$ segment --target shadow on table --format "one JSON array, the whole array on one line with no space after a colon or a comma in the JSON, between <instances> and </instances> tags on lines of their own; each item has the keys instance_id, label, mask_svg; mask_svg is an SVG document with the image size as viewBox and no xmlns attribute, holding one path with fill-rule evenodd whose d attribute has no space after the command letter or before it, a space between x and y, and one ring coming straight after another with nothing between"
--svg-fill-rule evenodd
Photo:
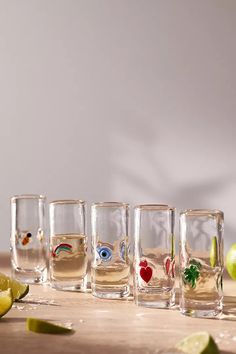
<instances>
[{"instance_id":1,"label":"shadow on table","mask_svg":"<svg viewBox=\"0 0 236 354\"><path fill-rule=\"evenodd\" d=\"M207 318L210 319L217 320L236 321L236 296L224 296L224 303L223 310L223 314L217 317ZM178 294L176 304L173 308L173 310L179 310L179 306L178 305L179 303L178 298ZM203 320L206 318L202 318Z\"/></svg>"},{"instance_id":2,"label":"shadow on table","mask_svg":"<svg viewBox=\"0 0 236 354\"><path fill-rule=\"evenodd\" d=\"M171 349L159 350L156 352L155 350L154 354L181 354L181 353L183 354L183 352L178 350L174 348L169 348ZM220 354L234 354L233 352L225 351L220 351ZM191 354L190 352L189 354Z\"/></svg>"},{"instance_id":3,"label":"shadow on table","mask_svg":"<svg viewBox=\"0 0 236 354\"><path fill-rule=\"evenodd\" d=\"M26 305L39 305L56 306L62 306L60 305L55 303L49 302L52 300L41 299L39 300L22 300L16 301L16 304L19 305L23 304Z\"/></svg>"},{"instance_id":4,"label":"shadow on table","mask_svg":"<svg viewBox=\"0 0 236 354\"><path fill-rule=\"evenodd\" d=\"M224 296L224 302L223 313L220 318L221 320L236 321L236 297L234 296Z\"/></svg>"},{"instance_id":5,"label":"shadow on table","mask_svg":"<svg viewBox=\"0 0 236 354\"><path fill-rule=\"evenodd\" d=\"M21 323L26 321L26 318L24 317L20 318L16 317L18 318L1 318L0 321L0 326L2 322L4 324L9 323Z\"/></svg>"},{"instance_id":6,"label":"shadow on table","mask_svg":"<svg viewBox=\"0 0 236 354\"><path fill-rule=\"evenodd\" d=\"M234 296L224 296L224 312L225 314L234 315L236 316L236 297Z\"/></svg>"}]
</instances>

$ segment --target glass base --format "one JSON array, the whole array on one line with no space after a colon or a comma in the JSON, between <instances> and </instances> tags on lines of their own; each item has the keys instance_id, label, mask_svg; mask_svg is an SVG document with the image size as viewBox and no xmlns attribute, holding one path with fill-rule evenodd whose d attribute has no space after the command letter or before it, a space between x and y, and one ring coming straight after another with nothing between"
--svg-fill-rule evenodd
<instances>
[{"instance_id":1,"label":"glass base","mask_svg":"<svg viewBox=\"0 0 236 354\"><path fill-rule=\"evenodd\" d=\"M86 292L87 290L87 280L85 279L81 280L83 281L73 280L67 281L51 280L50 283L51 287L57 289L55 290L67 291L82 292Z\"/></svg>"},{"instance_id":2,"label":"glass base","mask_svg":"<svg viewBox=\"0 0 236 354\"><path fill-rule=\"evenodd\" d=\"M215 302L193 301L185 300L180 303L180 313L186 316L200 318L214 318L221 315L223 310L223 306L222 299L219 301Z\"/></svg>"},{"instance_id":3,"label":"glass base","mask_svg":"<svg viewBox=\"0 0 236 354\"><path fill-rule=\"evenodd\" d=\"M128 297L130 293L130 287L127 285L122 287L118 287L112 288L99 286L91 283L92 295L99 298L108 299L119 299Z\"/></svg>"},{"instance_id":4,"label":"glass base","mask_svg":"<svg viewBox=\"0 0 236 354\"><path fill-rule=\"evenodd\" d=\"M17 280L23 283L30 284L41 284L47 281L47 268L45 268L42 270L41 271L37 270L32 270L17 268L13 268L12 271L12 276Z\"/></svg>"},{"instance_id":5,"label":"glass base","mask_svg":"<svg viewBox=\"0 0 236 354\"><path fill-rule=\"evenodd\" d=\"M175 293L173 289L169 291L152 290L150 292L149 289L141 289L143 290L138 290L138 291L135 295L135 301L136 305L145 307L158 308L170 308L174 306L175 304Z\"/></svg>"}]
</instances>

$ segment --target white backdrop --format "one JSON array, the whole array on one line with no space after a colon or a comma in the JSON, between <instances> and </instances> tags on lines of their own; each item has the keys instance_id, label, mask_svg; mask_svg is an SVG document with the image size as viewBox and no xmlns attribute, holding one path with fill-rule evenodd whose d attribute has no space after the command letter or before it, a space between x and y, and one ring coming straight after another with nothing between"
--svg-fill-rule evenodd
<instances>
[{"instance_id":1,"label":"white backdrop","mask_svg":"<svg viewBox=\"0 0 236 354\"><path fill-rule=\"evenodd\" d=\"M226 250L236 239L235 197L236 193L235 135L236 121L236 0L148 0L20 0L0 0L0 155L1 177L0 200L0 251L9 248L10 216L9 198L12 194L39 193L47 195L48 200L63 198L80 198L88 201L113 200L126 201L132 204L149 202L168 203L181 208L219 208L225 212L225 230Z\"/></svg>"}]
</instances>

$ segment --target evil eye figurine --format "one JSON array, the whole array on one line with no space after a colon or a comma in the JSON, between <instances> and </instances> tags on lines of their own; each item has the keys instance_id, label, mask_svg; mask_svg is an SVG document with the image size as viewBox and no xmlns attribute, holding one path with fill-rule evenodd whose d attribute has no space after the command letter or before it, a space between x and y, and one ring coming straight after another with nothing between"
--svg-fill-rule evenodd
<instances>
[{"instance_id":1,"label":"evil eye figurine","mask_svg":"<svg viewBox=\"0 0 236 354\"><path fill-rule=\"evenodd\" d=\"M103 246L101 247L97 247L97 253L100 259L105 262L110 260L112 257L112 250L108 247Z\"/></svg>"}]
</instances>

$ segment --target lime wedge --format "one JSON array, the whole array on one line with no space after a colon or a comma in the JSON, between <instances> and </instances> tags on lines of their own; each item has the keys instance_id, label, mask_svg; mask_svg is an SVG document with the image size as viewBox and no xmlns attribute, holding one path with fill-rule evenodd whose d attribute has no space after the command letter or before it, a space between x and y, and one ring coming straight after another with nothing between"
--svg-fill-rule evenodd
<instances>
[{"instance_id":1,"label":"lime wedge","mask_svg":"<svg viewBox=\"0 0 236 354\"><path fill-rule=\"evenodd\" d=\"M210 251L210 261L211 267L215 267L217 265L218 257L218 251L217 238L215 235L212 239Z\"/></svg>"},{"instance_id":2,"label":"lime wedge","mask_svg":"<svg viewBox=\"0 0 236 354\"><path fill-rule=\"evenodd\" d=\"M229 251L227 252L226 259L226 267L228 272L230 276L233 280L236 280L236 243L231 246Z\"/></svg>"},{"instance_id":3,"label":"lime wedge","mask_svg":"<svg viewBox=\"0 0 236 354\"><path fill-rule=\"evenodd\" d=\"M4 316L11 308L13 303L13 299L12 290L10 289L8 289L4 291L0 291L0 317Z\"/></svg>"},{"instance_id":4,"label":"lime wedge","mask_svg":"<svg viewBox=\"0 0 236 354\"><path fill-rule=\"evenodd\" d=\"M42 320L35 318L27 318L26 322L27 328L30 332L31 331L38 333L58 334L66 334L73 333L73 330L69 328L64 327L59 325L54 324L50 322Z\"/></svg>"},{"instance_id":5,"label":"lime wedge","mask_svg":"<svg viewBox=\"0 0 236 354\"><path fill-rule=\"evenodd\" d=\"M185 338L178 343L177 342L176 348L180 350L185 353L192 354L218 354L220 353L218 348L214 340L209 333L205 332L197 332Z\"/></svg>"},{"instance_id":6,"label":"lime wedge","mask_svg":"<svg viewBox=\"0 0 236 354\"><path fill-rule=\"evenodd\" d=\"M26 296L29 291L29 285L20 283L20 282L2 273L0 273L0 291L2 290L6 290L9 288L13 289L12 290L13 298L15 300L23 299L22 298Z\"/></svg>"}]
</instances>

